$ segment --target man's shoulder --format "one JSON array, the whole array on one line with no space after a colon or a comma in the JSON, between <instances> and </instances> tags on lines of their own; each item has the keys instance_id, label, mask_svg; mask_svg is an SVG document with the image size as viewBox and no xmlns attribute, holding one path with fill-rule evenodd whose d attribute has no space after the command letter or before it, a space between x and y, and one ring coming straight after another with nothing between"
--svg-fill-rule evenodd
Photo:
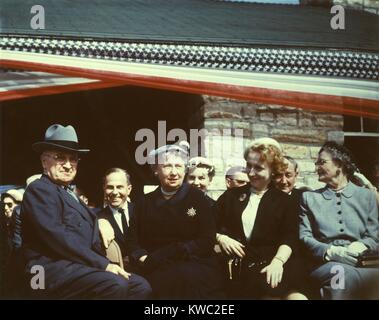
<instances>
[{"instance_id":1,"label":"man's shoulder","mask_svg":"<svg viewBox=\"0 0 379 320\"><path fill-rule=\"evenodd\" d=\"M52 190L57 187L47 178L44 178L44 177L34 181L28 185L25 191L25 196L32 194L43 192L49 192L49 190Z\"/></svg>"},{"instance_id":2,"label":"man's shoulder","mask_svg":"<svg viewBox=\"0 0 379 320\"><path fill-rule=\"evenodd\" d=\"M31 190L37 189L50 188L55 187L56 185L50 181L47 177L43 176L39 179L37 179L31 183L27 186L26 191Z\"/></svg>"},{"instance_id":3,"label":"man's shoulder","mask_svg":"<svg viewBox=\"0 0 379 320\"><path fill-rule=\"evenodd\" d=\"M133 202L128 202L127 205L129 215L133 214L134 208L135 206Z\"/></svg>"}]
</instances>

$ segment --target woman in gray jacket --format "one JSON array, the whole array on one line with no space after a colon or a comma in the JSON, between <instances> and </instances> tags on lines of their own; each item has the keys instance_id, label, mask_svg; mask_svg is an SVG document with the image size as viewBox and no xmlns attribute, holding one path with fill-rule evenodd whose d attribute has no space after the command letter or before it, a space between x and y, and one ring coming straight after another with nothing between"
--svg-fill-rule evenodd
<instances>
[{"instance_id":1,"label":"woman in gray jacket","mask_svg":"<svg viewBox=\"0 0 379 320\"><path fill-rule=\"evenodd\" d=\"M371 298L373 293L369 291L369 286L379 279L379 268L362 268L357 266L359 254L368 249L378 250L379 244L379 235L378 210L374 193L365 188L359 187L350 181L356 169L349 151L335 142L326 142L320 151L315 166L320 181L326 183L325 187L317 190L303 193L300 220L300 238L306 248L306 252L311 256L310 263L311 278L321 289L322 297L326 299L338 299Z\"/></svg>"}]
</instances>

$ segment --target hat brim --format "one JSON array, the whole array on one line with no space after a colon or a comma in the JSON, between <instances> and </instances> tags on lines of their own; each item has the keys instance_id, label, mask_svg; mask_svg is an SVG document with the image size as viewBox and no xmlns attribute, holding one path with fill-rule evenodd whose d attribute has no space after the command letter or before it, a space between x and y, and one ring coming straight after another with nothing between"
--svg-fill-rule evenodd
<instances>
[{"instance_id":1,"label":"hat brim","mask_svg":"<svg viewBox=\"0 0 379 320\"><path fill-rule=\"evenodd\" d=\"M74 152L81 153L87 153L91 150L87 149L78 149L67 146L62 145L60 144L49 142L37 142L32 145L32 149L35 151L40 153L47 150L48 149L57 149L61 150Z\"/></svg>"}]
</instances>

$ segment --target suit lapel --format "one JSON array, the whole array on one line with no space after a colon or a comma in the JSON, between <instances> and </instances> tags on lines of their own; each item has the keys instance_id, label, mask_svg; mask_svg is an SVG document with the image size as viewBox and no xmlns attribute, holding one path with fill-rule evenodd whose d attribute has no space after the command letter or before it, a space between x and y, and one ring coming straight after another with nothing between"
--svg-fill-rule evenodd
<instances>
[{"instance_id":1,"label":"suit lapel","mask_svg":"<svg viewBox=\"0 0 379 320\"><path fill-rule=\"evenodd\" d=\"M123 241L124 237L124 236L118 224L110 207L108 206L106 209L106 214L108 217L108 219L112 227L115 232L115 236L118 241Z\"/></svg>"},{"instance_id":2,"label":"suit lapel","mask_svg":"<svg viewBox=\"0 0 379 320\"><path fill-rule=\"evenodd\" d=\"M94 224L94 220L93 213L88 209L81 203L77 201L67 192L61 187L57 185L58 190L64 199L67 204L72 208L79 212L84 219L88 221L93 225Z\"/></svg>"},{"instance_id":3,"label":"suit lapel","mask_svg":"<svg viewBox=\"0 0 379 320\"><path fill-rule=\"evenodd\" d=\"M130 222L132 218L134 213L133 212L134 208L134 204L129 202L128 203L128 214L129 218L128 225L128 229L125 231L124 229L124 233L126 236L129 229L130 223Z\"/></svg>"},{"instance_id":4,"label":"suit lapel","mask_svg":"<svg viewBox=\"0 0 379 320\"><path fill-rule=\"evenodd\" d=\"M129 202L128 201L128 206L129 222L130 225L130 219L132 218L133 214L134 207L133 203Z\"/></svg>"}]
</instances>

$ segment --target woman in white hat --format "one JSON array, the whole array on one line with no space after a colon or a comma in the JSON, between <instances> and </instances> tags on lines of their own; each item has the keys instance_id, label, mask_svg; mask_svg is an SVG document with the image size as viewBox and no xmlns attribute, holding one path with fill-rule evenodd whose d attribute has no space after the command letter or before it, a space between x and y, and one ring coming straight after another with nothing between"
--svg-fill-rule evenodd
<instances>
[{"instance_id":1,"label":"woman in white hat","mask_svg":"<svg viewBox=\"0 0 379 320\"><path fill-rule=\"evenodd\" d=\"M205 193L207 199L212 206L214 205L215 201L206 194L214 176L215 176L215 168L209 159L202 157L195 157L190 159L188 165L187 182L200 190Z\"/></svg>"},{"instance_id":2,"label":"woman in white hat","mask_svg":"<svg viewBox=\"0 0 379 320\"><path fill-rule=\"evenodd\" d=\"M6 218L10 219L12 216L13 210L22 202L22 198L23 194L19 191L15 189L12 189L2 194L1 199L2 197L2 203L4 207L4 213L6 217Z\"/></svg>"},{"instance_id":3,"label":"woman in white hat","mask_svg":"<svg viewBox=\"0 0 379 320\"><path fill-rule=\"evenodd\" d=\"M11 236L12 230L12 218L13 212L17 206L21 205L23 195L21 192L15 189L11 189L1 195L1 201L3 209L3 213L1 219L2 223L2 227L9 238Z\"/></svg>"},{"instance_id":4,"label":"woman in white hat","mask_svg":"<svg viewBox=\"0 0 379 320\"><path fill-rule=\"evenodd\" d=\"M127 248L133 264L148 280L152 287L154 298L163 299L218 299L224 297L222 287L223 282L221 272L213 251L215 243L216 230L210 205L202 192L184 182L188 155L187 149L179 145L172 145L162 147L150 153L150 163L154 174L160 182L160 187L136 203L134 218L131 219L127 242Z\"/></svg>"}]
</instances>

